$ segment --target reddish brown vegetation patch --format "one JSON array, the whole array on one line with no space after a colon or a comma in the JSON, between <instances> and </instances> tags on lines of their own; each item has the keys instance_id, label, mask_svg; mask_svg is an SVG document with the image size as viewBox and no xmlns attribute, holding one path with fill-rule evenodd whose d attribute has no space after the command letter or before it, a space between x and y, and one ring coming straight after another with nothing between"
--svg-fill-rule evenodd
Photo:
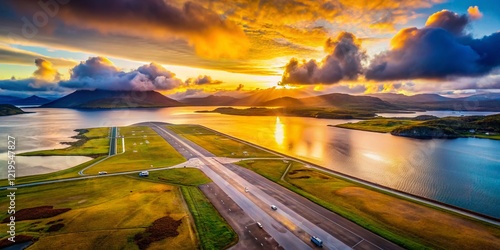
<instances>
[{"instance_id":1,"label":"reddish brown vegetation patch","mask_svg":"<svg viewBox=\"0 0 500 250\"><path fill-rule=\"evenodd\" d=\"M48 218L61 214L70 210L72 208L53 209L53 206L39 206L41 207L37 207L22 209L16 212L15 215L16 221L29 220ZM5 223L9 221L10 221L10 217L6 217L2 222Z\"/></svg>"},{"instance_id":2,"label":"reddish brown vegetation patch","mask_svg":"<svg viewBox=\"0 0 500 250\"><path fill-rule=\"evenodd\" d=\"M60 230L61 229L66 225L62 223L58 223L58 224L51 225L47 230L47 232L55 232Z\"/></svg>"},{"instance_id":3,"label":"reddish brown vegetation patch","mask_svg":"<svg viewBox=\"0 0 500 250\"><path fill-rule=\"evenodd\" d=\"M136 234L134 239L140 250L146 249L153 242L162 240L168 237L174 237L180 234L176 231L181 224L182 220L175 220L169 216L165 216L153 222L153 224L147 228L145 232Z\"/></svg>"},{"instance_id":4,"label":"reddish brown vegetation patch","mask_svg":"<svg viewBox=\"0 0 500 250\"><path fill-rule=\"evenodd\" d=\"M55 223L63 221L65 219L59 219L55 221L51 221L47 223L46 224L46 225L50 225Z\"/></svg>"},{"instance_id":5,"label":"reddish brown vegetation patch","mask_svg":"<svg viewBox=\"0 0 500 250\"><path fill-rule=\"evenodd\" d=\"M12 242L7 239L9 238L6 238L2 240L0 240L0 249L2 249L11 246L15 244L18 244L30 241L34 241L34 238L30 236L24 235L16 235L15 238L15 242Z\"/></svg>"}]
</instances>

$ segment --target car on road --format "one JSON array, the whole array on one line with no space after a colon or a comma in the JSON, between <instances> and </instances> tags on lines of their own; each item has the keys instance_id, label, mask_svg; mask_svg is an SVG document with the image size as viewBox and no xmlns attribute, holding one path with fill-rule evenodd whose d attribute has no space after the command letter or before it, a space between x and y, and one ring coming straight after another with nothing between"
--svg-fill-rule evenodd
<instances>
[{"instance_id":1,"label":"car on road","mask_svg":"<svg viewBox=\"0 0 500 250\"><path fill-rule=\"evenodd\" d=\"M149 176L149 172L147 171L141 171L139 174L140 177L148 177Z\"/></svg>"},{"instance_id":2,"label":"car on road","mask_svg":"<svg viewBox=\"0 0 500 250\"><path fill-rule=\"evenodd\" d=\"M275 205L271 205L271 207L273 210L277 210L278 209Z\"/></svg>"},{"instance_id":3,"label":"car on road","mask_svg":"<svg viewBox=\"0 0 500 250\"><path fill-rule=\"evenodd\" d=\"M321 247L323 246L323 244L322 240L315 236L312 236L311 238L311 242L313 242L316 246Z\"/></svg>"},{"instance_id":4,"label":"car on road","mask_svg":"<svg viewBox=\"0 0 500 250\"><path fill-rule=\"evenodd\" d=\"M257 222L257 225L259 228L263 228L262 224L259 222Z\"/></svg>"},{"instance_id":5,"label":"car on road","mask_svg":"<svg viewBox=\"0 0 500 250\"><path fill-rule=\"evenodd\" d=\"M105 171L102 171L98 172L98 175L105 175L108 173Z\"/></svg>"}]
</instances>

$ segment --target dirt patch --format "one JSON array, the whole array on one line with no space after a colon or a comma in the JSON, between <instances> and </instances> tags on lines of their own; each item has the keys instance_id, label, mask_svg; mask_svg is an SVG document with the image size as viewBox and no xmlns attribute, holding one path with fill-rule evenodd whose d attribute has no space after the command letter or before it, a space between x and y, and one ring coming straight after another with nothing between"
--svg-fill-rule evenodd
<instances>
[{"instance_id":1,"label":"dirt patch","mask_svg":"<svg viewBox=\"0 0 500 250\"><path fill-rule=\"evenodd\" d=\"M309 176L299 176L295 177L288 177L291 179L308 179L312 177Z\"/></svg>"},{"instance_id":2,"label":"dirt patch","mask_svg":"<svg viewBox=\"0 0 500 250\"><path fill-rule=\"evenodd\" d=\"M16 235L15 238L15 242L12 242L7 239L9 238L6 238L2 240L0 240L0 249L2 249L13 245L31 241L35 241L35 238L25 235Z\"/></svg>"},{"instance_id":3,"label":"dirt patch","mask_svg":"<svg viewBox=\"0 0 500 250\"><path fill-rule=\"evenodd\" d=\"M288 173L289 175L293 175L298 174L302 172L310 172L313 170L303 169L296 169L298 170L293 170Z\"/></svg>"},{"instance_id":4,"label":"dirt patch","mask_svg":"<svg viewBox=\"0 0 500 250\"><path fill-rule=\"evenodd\" d=\"M63 221L65 219L61 219L54 221L50 221L46 223L46 225L50 225L55 223Z\"/></svg>"},{"instance_id":5,"label":"dirt patch","mask_svg":"<svg viewBox=\"0 0 500 250\"><path fill-rule=\"evenodd\" d=\"M177 230L180 225L181 225L182 221L180 220L175 220L169 216L166 216L161 218L154 221L152 225L147 228L145 232L136 234L134 238L135 242L141 250L146 249L151 243L162 240L168 237L175 237L180 234Z\"/></svg>"},{"instance_id":6,"label":"dirt patch","mask_svg":"<svg viewBox=\"0 0 500 250\"><path fill-rule=\"evenodd\" d=\"M51 225L47 230L47 232L55 232L60 230L61 229L66 225L62 223L58 223L58 224Z\"/></svg>"},{"instance_id":7,"label":"dirt patch","mask_svg":"<svg viewBox=\"0 0 500 250\"><path fill-rule=\"evenodd\" d=\"M39 219L46 218L50 218L68 211L72 208L53 209L53 206L39 206L41 207L37 207L22 209L16 212L16 221L29 220ZM10 220L9 216L2 221L2 223L6 223Z\"/></svg>"}]
</instances>

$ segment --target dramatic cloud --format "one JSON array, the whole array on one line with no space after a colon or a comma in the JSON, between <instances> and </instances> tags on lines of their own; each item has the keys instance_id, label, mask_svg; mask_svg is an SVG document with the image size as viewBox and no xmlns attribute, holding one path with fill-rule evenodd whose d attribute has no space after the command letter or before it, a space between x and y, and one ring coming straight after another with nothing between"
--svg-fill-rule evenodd
<instances>
[{"instance_id":1,"label":"dramatic cloud","mask_svg":"<svg viewBox=\"0 0 500 250\"><path fill-rule=\"evenodd\" d=\"M319 58L322 54L321 45L330 35L346 30L353 31L359 37L364 37L375 32L375 36L395 30L394 25L401 25L417 17L416 10L430 7L443 0L419 0L409 1L391 0L375 1L365 0L357 1L335 0L280 0L266 1L232 0L189 1L183 0L129 0L125 1L115 0L102 1L98 0L45 1L13 0L0 1L0 22L2 26L0 40L12 44L31 44L42 45L74 51L81 51L140 61L153 61L161 63L224 70L232 72L274 75L280 70L275 68L277 58ZM47 23L36 28L33 39L23 39L24 16L30 24L34 13L44 13L38 2L46 4L60 2L57 9L49 13ZM235 57L239 60L211 60L218 57ZM15 34L17 39L9 39L9 34Z\"/></svg>"},{"instance_id":2,"label":"dramatic cloud","mask_svg":"<svg viewBox=\"0 0 500 250\"><path fill-rule=\"evenodd\" d=\"M37 69L33 74L34 77L23 79L17 79L14 77L8 80L0 80L0 91L29 92L59 92L63 90L56 83L59 79L60 75L50 62L40 58L35 60L35 62Z\"/></svg>"},{"instance_id":3,"label":"dramatic cloud","mask_svg":"<svg viewBox=\"0 0 500 250\"><path fill-rule=\"evenodd\" d=\"M40 58L52 62L56 66L60 67L64 67L73 66L77 64L77 62L70 60L59 58L47 57L40 54L10 47L0 44L0 63L13 64L32 65L34 60Z\"/></svg>"},{"instance_id":4,"label":"dramatic cloud","mask_svg":"<svg viewBox=\"0 0 500 250\"><path fill-rule=\"evenodd\" d=\"M184 82L188 85L213 85L220 84L223 82L218 80L213 80L210 76L206 75L201 75L196 78L189 78Z\"/></svg>"},{"instance_id":5,"label":"dramatic cloud","mask_svg":"<svg viewBox=\"0 0 500 250\"><path fill-rule=\"evenodd\" d=\"M459 15L456 13L447 10L443 10L433 14L428 18L426 22L425 27L430 28L441 28L453 34L458 35L462 35L466 26L469 22L469 17L466 15Z\"/></svg>"},{"instance_id":6,"label":"dramatic cloud","mask_svg":"<svg viewBox=\"0 0 500 250\"><path fill-rule=\"evenodd\" d=\"M199 55L213 58L224 57L238 57L247 50L249 43L241 28L232 22L224 19L217 13L193 2L186 2L180 6L176 6L165 0L133 1L111 0L104 1L98 0L73 0L63 5L53 2L57 7L51 17L63 23L65 27L69 29L96 30L105 35L122 35L168 41L179 38L183 39L193 46ZM35 10L40 9L36 2L25 0L7 1L18 13L28 14ZM52 28L56 30L62 27Z\"/></svg>"},{"instance_id":7,"label":"dramatic cloud","mask_svg":"<svg viewBox=\"0 0 500 250\"><path fill-rule=\"evenodd\" d=\"M36 65L38 69L33 73L36 78L43 79L49 81L56 81L60 80L61 74L54 68L53 67L52 63L46 60L40 58L36 58L38 59L35 59L35 65Z\"/></svg>"},{"instance_id":8,"label":"dramatic cloud","mask_svg":"<svg viewBox=\"0 0 500 250\"><path fill-rule=\"evenodd\" d=\"M320 63L315 60L304 61L300 62L294 58L285 66L285 70L283 74L281 84L332 84L344 79L352 80L357 79L358 75L362 73L362 62L366 57L365 51L360 46L361 41L352 34L347 32L343 32L334 39L327 39L325 46L325 52L330 53Z\"/></svg>"},{"instance_id":9,"label":"dramatic cloud","mask_svg":"<svg viewBox=\"0 0 500 250\"><path fill-rule=\"evenodd\" d=\"M367 79L380 80L431 79L441 79L449 77L466 76L478 76L487 74L496 67L500 66L500 51L497 46L500 42L500 32L481 38L475 39L465 33L465 28L471 19L467 16L458 14L445 10L431 15L427 21L426 26L420 29L414 27L401 30L391 39L391 49L376 56L371 62L365 76Z\"/></svg>"},{"instance_id":10,"label":"dramatic cloud","mask_svg":"<svg viewBox=\"0 0 500 250\"><path fill-rule=\"evenodd\" d=\"M470 6L467 11L469 16L470 16L470 18L474 20L479 19L484 15L480 12L480 11L478 7L479 6Z\"/></svg>"},{"instance_id":11,"label":"dramatic cloud","mask_svg":"<svg viewBox=\"0 0 500 250\"><path fill-rule=\"evenodd\" d=\"M92 57L87 60L74 67L71 71L71 80L58 82L60 86L73 89L96 89L119 90L138 90L142 91L151 90L170 90L182 86L183 82L175 76L175 74L167 70L159 64L153 63L139 67L138 69L130 72L125 72L116 67L109 59L102 57Z\"/></svg>"}]
</instances>

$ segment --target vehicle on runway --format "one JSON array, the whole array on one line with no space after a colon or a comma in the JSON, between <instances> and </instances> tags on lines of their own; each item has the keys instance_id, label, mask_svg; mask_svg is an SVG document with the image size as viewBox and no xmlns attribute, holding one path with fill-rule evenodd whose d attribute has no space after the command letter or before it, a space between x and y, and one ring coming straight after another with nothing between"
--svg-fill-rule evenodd
<instances>
[{"instance_id":1,"label":"vehicle on runway","mask_svg":"<svg viewBox=\"0 0 500 250\"><path fill-rule=\"evenodd\" d=\"M147 171L143 171L139 173L139 176L142 177L148 177L149 176L149 172Z\"/></svg>"},{"instance_id":2,"label":"vehicle on runway","mask_svg":"<svg viewBox=\"0 0 500 250\"><path fill-rule=\"evenodd\" d=\"M277 210L278 209L275 205L271 205L271 207L273 210Z\"/></svg>"},{"instance_id":3,"label":"vehicle on runway","mask_svg":"<svg viewBox=\"0 0 500 250\"><path fill-rule=\"evenodd\" d=\"M105 175L108 173L105 171L102 171L98 172L98 175Z\"/></svg>"},{"instance_id":4,"label":"vehicle on runway","mask_svg":"<svg viewBox=\"0 0 500 250\"><path fill-rule=\"evenodd\" d=\"M321 247L322 247L323 242L322 241L322 240L315 236L312 236L311 238L311 242L313 242L316 246Z\"/></svg>"},{"instance_id":5,"label":"vehicle on runway","mask_svg":"<svg viewBox=\"0 0 500 250\"><path fill-rule=\"evenodd\" d=\"M259 222L257 222L257 226L262 229L263 227L261 223Z\"/></svg>"}]
</instances>

